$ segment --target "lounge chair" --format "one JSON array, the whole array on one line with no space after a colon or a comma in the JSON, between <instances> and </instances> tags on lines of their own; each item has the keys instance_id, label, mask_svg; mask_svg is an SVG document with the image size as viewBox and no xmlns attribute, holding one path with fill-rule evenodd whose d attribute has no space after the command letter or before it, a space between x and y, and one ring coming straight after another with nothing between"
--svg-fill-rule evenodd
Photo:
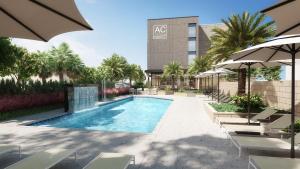
<instances>
[{"instance_id":1,"label":"lounge chair","mask_svg":"<svg viewBox=\"0 0 300 169\"><path fill-rule=\"evenodd\" d=\"M73 154L75 155L75 160L76 158L76 150L72 149L49 149L44 151L38 152L33 155L7 167L4 169L47 169L52 167L61 161Z\"/></svg>"},{"instance_id":2,"label":"lounge chair","mask_svg":"<svg viewBox=\"0 0 300 169\"><path fill-rule=\"evenodd\" d=\"M291 124L291 116L290 114L286 114L284 115L272 122L266 125L263 132L266 133L280 133L280 131L290 126ZM244 125L237 125L223 124L222 126L226 131L227 133L240 131L241 132L262 132L262 126ZM296 117L296 120L300 120L300 117Z\"/></svg>"},{"instance_id":3,"label":"lounge chair","mask_svg":"<svg viewBox=\"0 0 300 169\"><path fill-rule=\"evenodd\" d=\"M221 103L228 103L232 101L232 99L230 97L226 96L219 100Z\"/></svg>"},{"instance_id":4,"label":"lounge chair","mask_svg":"<svg viewBox=\"0 0 300 169\"><path fill-rule=\"evenodd\" d=\"M134 165L135 163L135 157L131 155L122 154L118 153L100 153L99 155L86 165L83 169L122 169L126 169L132 161Z\"/></svg>"},{"instance_id":5,"label":"lounge chair","mask_svg":"<svg viewBox=\"0 0 300 169\"><path fill-rule=\"evenodd\" d=\"M18 150L19 156L20 158L21 156L21 147L17 145L2 144L0 144L0 155L2 155L6 153L12 152Z\"/></svg>"},{"instance_id":6,"label":"lounge chair","mask_svg":"<svg viewBox=\"0 0 300 169\"><path fill-rule=\"evenodd\" d=\"M300 159L283 158L279 157L275 157L257 156L249 156L249 160L248 169L254 168L255 169L299 169L300 167Z\"/></svg>"},{"instance_id":7,"label":"lounge chair","mask_svg":"<svg viewBox=\"0 0 300 169\"><path fill-rule=\"evenodd\" d=\"M263 120L268 118L274 114L278 112L279 111L272 108L266 108L265 110L250 118L250 122L253 123L258 122L258 120ZM228 123L230 124L231 123L241 123L241 124L249 122L247 118L229 117L218 117L217 120L218 121L220 125Z\"/></svg>"},{"instance_id":8,"label":"lounge chair","mask_svg":"<svg viewBox=\"0 0 300 169\"><path fill-rule=\"evenodd\" d=\"M284 151L290 150L291 147L290 140L291 139L268 138L270 137L261 137L241 136L231 136L231 140L234 146L235 145L237 149L238 147L239 153L239 157L241 156L243 148L244 149L250 149L272 151ZM295 135L295 145L299 144L300 142L300 133L299 133ZM295 149L298 149L298 146L295 146Z\"/></svg>"}]
</instances>

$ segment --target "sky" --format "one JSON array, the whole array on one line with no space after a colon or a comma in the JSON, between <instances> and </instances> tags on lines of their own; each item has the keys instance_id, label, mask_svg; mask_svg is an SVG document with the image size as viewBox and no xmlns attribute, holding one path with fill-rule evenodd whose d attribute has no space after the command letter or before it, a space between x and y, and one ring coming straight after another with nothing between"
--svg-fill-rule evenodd
<instances>
[{"instance_id":1,"label":"sky","mask_svg":"<svg viewBox=\"0 0 300 169\"><path fill-rule=\"evenodd\" d=\"M141 65L143 69L147 69L147 19L171 17L190 16L199 16L199 24L206 24L220 23L222 18L226 19L231 15L241 13L245 11L252 13L259 11L276 3L278 0L75 0L76 4L83 16L93 28L93 31L85 31L66 33L55 37L48 42L42 42L31 40L13 39L13 43L25 47L31 52L48 50L53 46L57 46L63 42L67 42L75 53L78 53L83 61L88 66L95 67L100 65L103 59L109 57L114 53L119 54L127 58L128 62Z\"/></svg>"}]
</instances>

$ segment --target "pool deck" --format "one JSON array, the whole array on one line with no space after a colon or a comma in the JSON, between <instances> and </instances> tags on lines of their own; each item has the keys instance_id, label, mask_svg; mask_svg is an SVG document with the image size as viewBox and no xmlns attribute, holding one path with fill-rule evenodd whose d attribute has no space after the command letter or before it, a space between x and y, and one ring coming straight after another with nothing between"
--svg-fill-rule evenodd
<instances>
[{"instance_id":1,"label":"pool deck","mask_svg":"<svg viewBox=\"0 0 300 169\"><path fill-rule=\"evenodd\" d=\"M247 156L238 159L237 149L231 146L224 132L220 129L218 125L213 123L205 111L204 107L205 97L164 96L156 95L153 97L172 98L174 101L170 106L166 113L156 127L153 133L149 134L142 134L119 132L108 132L64 129L36 126L24 126L22 124L55 116L60 115L64 112L61 110L21 118L0 124L0 144L17 144L22 146L23 154L22 158L26 157L35 152L48 148L56 147L73 148L79 148L77 161L71 158L65 160L52 168L58 169L78 169L84 166L100 152L119 152L136 155L136 165L129 168L136 169L238 169L247 168L248 160ZM12 153L0 156L0 169L18 161L18 155Z\"/></svg>"}]
</instances>

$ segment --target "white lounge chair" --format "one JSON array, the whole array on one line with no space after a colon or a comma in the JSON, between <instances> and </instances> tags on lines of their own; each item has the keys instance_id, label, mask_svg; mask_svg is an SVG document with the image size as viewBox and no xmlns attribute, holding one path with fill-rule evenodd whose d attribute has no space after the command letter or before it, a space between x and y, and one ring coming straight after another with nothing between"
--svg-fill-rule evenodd
<instances>
[{"instance_id":1,"label":"white lounge chair","mask_svg":"<svg viewBox=\"0 0 300 169\"><path fill-rule=\"evenodd\" d=\"M279 157L275 157L257 156L249 156L249 160L248 169L254 168L255 169L299 169L300 167L300 159L283 158Z\"/></svg>"},{"instance_id":2,"label":"white lounge chair","mask_svg":"<svg viewBox=\"0 0 300 169\"><path fill-rule=\"evenodd\" d=\"M132 161L134 165L135 163L135 157L132 155L123 154L117 153L100 153L99 155L86 165L83 169L126 169Z\"/></svg>"},{"instance_id":3,"label":"white lounge chair","mask_svg":"<svg viewBox=\"0 0 300 169\"><path fill-rule=\"evenodd\" d=\"M76 150L72 149L49 149L44 151L38 152L33 155L7 167L4 169L48 169L59 163L61 161L73 154L75 155L75 160L76 158Z\"/></svg>"},{"instance_id":4,"label":"white lounge chair","mask_svg":"<svg viewBox=\"0 0 300 169\"><path fill-rule=\"evenodd\" d=\"M258 120L265 119L269 118L269 117L278 112L279 111L272 108L266 108L265 110L254 116L250 118L250 122L253 123L258 122ZM231 117L217 117L216 119L220 125L227 123L247 123L248 121L248 119L247 118Z\"/></svg>"},{"instance_id":5,"label":"white lounge chair","mask_svg":"<svg viewBox=\"0 0 300 169\"><path fill-rule=\"evenodd\" d=\"M6 153L12 152L17 150L19 154L19 159L21 156L21 146L15 145L4 144L0 144L0 155L2 155Z\"/></svg>"},{"instance_id":6,"label":"white lounge chair","mask_svg":"<svg viewBox=\"0 0 300 169\"><path fill-rule=\"evenodd\" d=\"M240 157L242 153L242 149L248 149L274 151L283 151L290 150L291 146L290 141L290 139L286 139L272 138L264 137L238 136L231 136L231 140L233 144L234 145L238 148L239 152L239 157ZM299 133L295 135L295 145L299 144L300 142L300 135ZM298 146L295 146L295 149L298 149Z\"/></svg>"},{"instance_id":7,"label":"white lounge chair","mask_svg":"<svg viewBox=\"0 0 300 169\"><path fill-rule=\"evenodd\" d=\"M290 126L291 124L291 116L290 114L286 114L284 115L272 122L266 125L265 128L264 133L280 133L281 130L286 128ZM235 125L223 124L222 126L226 131L229 135L232 132L238 131L245 132L262 132L262 126L240 125ZM296 117L296 120L300 120L300 117Z\"/></svg>"}]
</instances>

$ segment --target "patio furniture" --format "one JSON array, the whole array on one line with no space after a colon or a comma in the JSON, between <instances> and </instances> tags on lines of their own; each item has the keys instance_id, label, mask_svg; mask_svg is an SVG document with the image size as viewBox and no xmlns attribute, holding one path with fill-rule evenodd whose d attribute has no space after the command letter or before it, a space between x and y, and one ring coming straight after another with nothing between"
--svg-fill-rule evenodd
<instances>
[{"instance_id":1,"label":"patio furniture","mask_svg":"<svg viewBox=\"0 0 300 169\"><path fill-rule=\"evenodd\" d=\"M233 100L229 97L225 95L223 97L219 99L219 102L224 103L228 103L232 101Z\"/></svg>"},{"instance_id":2,"label":"patio furniture","mask_svg":"<svg viewBox=\"0 0 300 169\"><path fill-rule=\"evenodd\" d=\"M132 161L134 165L135 163L135 157L132 155L123 154L117 153L100 153L100 154L86 165L83 169L122 169L126 169L130 164Z\"/></svg>"},{"instance_id":3,"label":"patio furniture","mask_svg":"<svg viewBox=\"0 0 300 169\"><path fill-rule=\"evenodd\" d=\"M272 122L267 124L265 127L264 132L267 133L279 133L281 130L286 128L290 126L291 124L291 116L290 114L286 114L284 115ZM225 128L227 133L230 134L230 132L261 132L262 130L262 126L258 126L240 125L224 125L223 123L222 127ZM300 120L300 117L298 117L296 118Z\"/></svg>"},{"instance_id":4,"label":"patio furniture","mask_svg":"<svg viewBox=\"0 0 300 169\"><path fill-rule=\"evenodd\" d=\"M266 108L265 110L254 116L250 118L250 121L251 123L258 122L258 120L262 119L266 119L273 115L274 114L278 112L278 111L272 108ZM220 125L228 123L246 123L248 122L248 118L244 118L234 117L236 118L228 117L218 117L217 119Z\"/></svg>"},{"instance_id":5,"label":"patio furniture","mask_svg":"<svg viewBox=\"0 0 300 169\"><path fill-rule=\"evenodd\" d=\"M7 167L4 169L47 169L52 167L57 164L61 161L73 154L75 155L75 161L76 159L76 150L74 149L65 149L58 148L54 149L50 149L35 153L35 154L18 162Z\"/></svg>"},{"instance_id":6,"label":"patio furniture","mask_svg":"<svg viewBox=\"0 0 300 169\"><path fill-rule=\"evenodd\" d=\"M291 144L291 139L285 139L273 138L265 137L237 136L231 136L231 140L234 146L235 145L237 149L238 147L239 153L239 157L240 157L242 153L242 149L251 149L258 150L275 151L279 151L290 150ZM296 145L300 143L300 133L297 133L295 137L295 141ZM298 148L298 146L294 146L296 147L297 150Z\"/></svg>"},{"instance_id":7,"label":"patio furniture","mask_svg":"<svg viewBox=\"0 0 300 169\"><path fill-rule=\"evenodd\" d=\"M248 169L254 168L255 169L299 169L300 167L300 159L296 159L277 157L258 156L249 156L249 160Z\"/></svg>"},{"instance_id":8,"label":"patio furniture","mask_svg":"<svg viewBox=\"0 0 300 169\"><path fill-rule=\"evenodd\" d=\"M19 156L20 159L21 157L21 146L16 145L4 144L0 144L0 155L2 155L6 153L12 152L18 150Z\"/></svg>"}]
</instances>

